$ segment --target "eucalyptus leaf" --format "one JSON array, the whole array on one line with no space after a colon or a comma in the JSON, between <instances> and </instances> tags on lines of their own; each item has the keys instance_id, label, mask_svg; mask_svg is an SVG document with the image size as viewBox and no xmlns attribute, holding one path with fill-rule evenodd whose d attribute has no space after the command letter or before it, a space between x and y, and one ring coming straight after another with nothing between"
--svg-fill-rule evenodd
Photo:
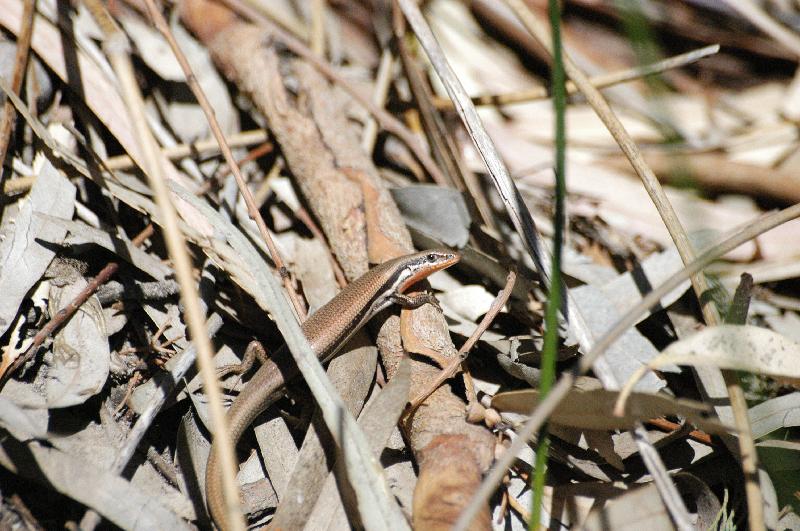
<instances>
[{"instance_id":1,"label":"eucalyptus leaf","mask_svg":"<svg viewBox=\"0 0 800 531\"><path fill-rule=\"evenodd\" d=\"M697 426L710 433L726 433L726 428L715 420L704 417L711 412L710 406L694 401L644 393L632 393L623 417L617 417L611 414L615 402L619 396L618 392L598 389L589 391L573 390L554 412L550 419L551 423L577 428L595 430L610 430L631 428L636 421L644 421L666 415L678 415L684 417ZM539 401L539 391L531 389L500 393L492 399L492 407L501 412L528 414Z\"/></svg>"}]
</instances>

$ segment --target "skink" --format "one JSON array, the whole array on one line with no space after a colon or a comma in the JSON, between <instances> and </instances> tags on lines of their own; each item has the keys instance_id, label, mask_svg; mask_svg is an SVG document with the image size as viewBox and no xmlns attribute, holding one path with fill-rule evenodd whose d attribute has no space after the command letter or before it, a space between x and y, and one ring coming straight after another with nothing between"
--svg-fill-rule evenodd
<instances>
[{"instance_id":1,"label":"skink","mask_svg":"<svg viewBox=\"0 0 800 531\"><path fill-rule=\"evenodd\" d=\"M324 362L333 357L352 335L377 313L394 303L404 307L417 307L427 302L436 302L429 293L410 297L404 293L409 287L433 273L455 264L461 258L457 253L447 250L429 250L392 259L373 268L347 286L335 297L306 320L301 327L315 353ZM235 445L255 418L280 396L284 383L293 376L296 369L290 374L288 367L294 367L287 349L282 349L261 366L228 411L228 418L231 441ZM206 470L206 498L212 517L220 528L225 529L225 506L216 444L212 444Z\"/></svg>"}]
</instances>

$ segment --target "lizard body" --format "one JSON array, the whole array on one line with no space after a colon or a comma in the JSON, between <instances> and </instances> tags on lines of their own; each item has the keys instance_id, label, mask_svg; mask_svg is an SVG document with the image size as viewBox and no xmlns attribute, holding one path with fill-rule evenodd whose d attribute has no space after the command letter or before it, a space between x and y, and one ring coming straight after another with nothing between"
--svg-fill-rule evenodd
<instances>
[{"instance_id":1,"label":"lizard body","mask_svg":"<svg viewBox=\"0 0 800 531\"><path fill-rule=\"evenodd\" d=\"M391 259L373 268L347 286L335 297L306 320L301 327L317 357L324 363L333 357L352 335L377 313L395 303L405 307L417 307L427 302L436 302L430 293L411 297L403 294L409 287L433 273L455 264L461 258L457 253L446 250L431 250ZM297 370L292 363L288 350L283 348L270 359L263 363L228 411L230 436L234 446L257 416L280 397L285 382L296 374ZM225 508L217 446L212 443L206 470L206 498L212 517L220 528L225 529Z\"/></svg>"}]
</instances>

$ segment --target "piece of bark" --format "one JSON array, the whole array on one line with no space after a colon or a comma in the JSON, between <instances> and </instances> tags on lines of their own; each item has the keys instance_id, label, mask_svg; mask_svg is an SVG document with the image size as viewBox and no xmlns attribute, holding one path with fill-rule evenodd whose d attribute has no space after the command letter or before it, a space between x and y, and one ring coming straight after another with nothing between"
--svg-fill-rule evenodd
<instances>
[{"instance_id":1,"label":"piece of bark","mask_svg":"<svg viewBox=\"0 0 800 531\"><path fill-rule=\"evenodd\" d=\"M352 280L368 270L367 237L360 187L345 176L340 169L347 167L364 173L362 179L378 192L379 231L404 252L414 251L396 205L377 179L377 171L359 145L358 138L337 102L339 92L329 86L312 67L297 59L281 60L272 46L269 31L250 24L231 22L227 15L217 13L226 8L201 0L186 0L180 5L184 23L204 40L218 66L232 82L251 97L260 111L265 115L302 192L319 221L347 277ZM420 464L420 480L415 496L415 506L435 510L444 501L450 514L458 514L479 484L481 475L492 460L494 439L484 428L467 424L464 413L466 404L446 386L442 386L418 409L406 425L412 449ZM417 334L446 353L455 354L443 316L430 307L422 307L415 323ZM378 344L389 375L393 375L403 355L397 317L392 317L384 323L379 334ZM439 374L439 369L422 360L412 363L412 389L422 389ZM421 459L439 447L435 437L446 434L461 442L447 445L451 467L434 466L432 459ZM302 94L292 101L284 85L284 76L299 81L297 90ZM491 527L487 506L474 525L475 529ZM435 485L447 484L449 493L461 493L442 500ZM423 518L418 523L420 529L428 528L432 521Z\"/></svg>"},{"instance_id":2,"label":"piece of bark","mask_svg":"<svg viewBox=\"0 0 800 531\"><path fill-rule=\"evenodd\" d=\"M473 451L474 443L467 438L456 435L438 434L418 455L420 472L413 504L413 529L450 530L460 514L461 510L470 500L469 493L465 493L461 486L465 480L480 484L482 470L475 466L475 460L464 460L463 456ZM491 527L490 522L482 519L483 515L475 519L469 529L483 529Z\"/></svg>"}]
</instances>

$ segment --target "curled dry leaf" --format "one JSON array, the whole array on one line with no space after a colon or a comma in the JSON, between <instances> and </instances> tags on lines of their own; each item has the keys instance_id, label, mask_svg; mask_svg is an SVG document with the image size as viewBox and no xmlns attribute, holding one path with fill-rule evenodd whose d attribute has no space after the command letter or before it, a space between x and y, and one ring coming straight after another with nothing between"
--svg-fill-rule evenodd
<instances>
[{"instance_id":1,"label":"curled dry leaf","mask_svg":"<svg viewBox=\"0 0 800 531\"><path fill-rule=\"evenodd\" d=\"M757 439L766 435L780 428L800 426L800 392L795 392L790 394L768 400L749 409L749 415L753 437Z\"/></svg>"},{"instance_id":2,"label":"curled dry leaf","mask_svg":"<svg viewBox=\"0 0 800 531\"><path fill-rule=\"evenodd\" d=\"M707 328L687 338L673 343L647 365L631 377L621 392L614 410L615 415L621 414L626 399L636 382L647 370L670 364L698 366L712 366L722 369L740 370L774 377L783 381L795 383L800 379L800 345L782 335L767 329L749 325L722 325L714 327Z\"/></svg>"}]
</instances>

